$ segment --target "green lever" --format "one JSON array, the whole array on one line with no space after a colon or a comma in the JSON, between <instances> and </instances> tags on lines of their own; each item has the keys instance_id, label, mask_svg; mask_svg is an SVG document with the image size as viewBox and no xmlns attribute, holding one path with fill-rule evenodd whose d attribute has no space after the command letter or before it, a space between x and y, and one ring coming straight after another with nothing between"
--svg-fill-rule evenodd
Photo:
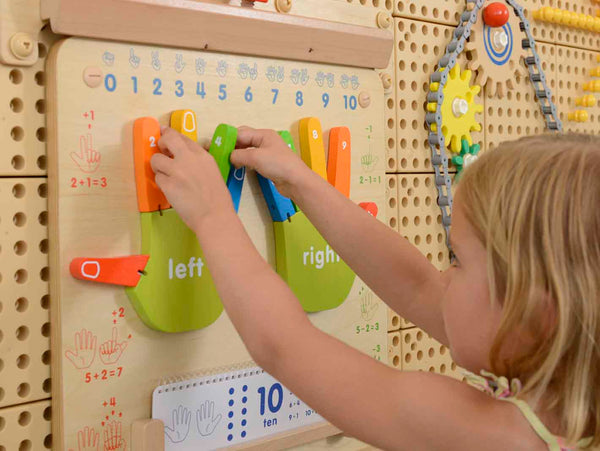
<instances>
[{"instance_id":1,"label":"green lever","mask_svg":"<svg viewBox=\"0 0 600 451\"><path fill-rule=\"evenodd\" d=\"M228 178L231 167L230 160L230 156L235 148L237 137L237 128L226 124L219 124L215 130L209 150L209 153L214 157L216 161L224 181L227 183Z\"/></svg>"},{"instance_id":2,"label":"green lever","mask_svg":"<svg viewBox=\"0 0 600 451\"><path fill-rule=\"evenodd\" d=\"M298 154L296 149L294 145L293 139L291 134L289 131L283 130L285 131L279 131L278 133L283 140L294 153ZM292 201L293 207L296 212L300 211L297 205Z\"/></svg>"},{"instance_id":3,"label":"green lever","mask_svg":"<svg viewBox=\"0 0 600 451\"><path fill-rule=\"evenodd\" d=\"M291 149L297 154L297 151L294 145L293 139L290 132L288 131L279 131L278 133L280 136L288 146Z\"/></svg>"}]
</instances>

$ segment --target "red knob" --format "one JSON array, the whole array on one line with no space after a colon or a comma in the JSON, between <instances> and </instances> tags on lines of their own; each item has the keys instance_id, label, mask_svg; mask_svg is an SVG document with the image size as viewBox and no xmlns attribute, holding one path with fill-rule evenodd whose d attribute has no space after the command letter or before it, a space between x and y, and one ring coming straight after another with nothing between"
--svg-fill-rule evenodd
<instances>
[{"instance_id":1,"label":"red knob","mask_svg":"<svg viewBox=\"0 0 600 451\"><path fill-rule=\"evenodd\" d=\"M508 22L509 18L509 12L507 7L505 4L498 2L494 2L485 7L483 11L483 19L485 24L491 27L502 27Z\"/></svg>"}]
</instances>

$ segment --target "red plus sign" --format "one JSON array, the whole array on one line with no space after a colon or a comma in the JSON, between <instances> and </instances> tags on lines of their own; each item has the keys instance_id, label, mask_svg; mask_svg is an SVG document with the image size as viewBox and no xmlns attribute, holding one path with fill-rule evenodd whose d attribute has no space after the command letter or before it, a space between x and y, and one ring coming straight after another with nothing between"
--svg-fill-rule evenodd
<instances>
[{"instance_id":1,"label":"red plus sign","mask_svg":"<svg viewBox=\"0 0 600 451\"><path fill-rule=\"evenodd\" d=\"M114 310L112 313L113 316L116 316L117 314L116 310L115 312Z\"/></svg>"},{"instance_id":2,"label":"red plus sign","mask_svg":"<svg viewBox=\"0 0 600 451\"><path fill-rule=\"evenodd\" d=\"M89 114L87 112L83 114L83 117L88 118Z\"/></svg>"},{"instance_id":3,"label":"red plus sign","mask_svg":"<svg viewBox=\"0 0 600 451\"><path fill-rule=\"evenodd\" d=\"M105 400L103 403L104 408L105 407L107 406L107 402Z\"/></svg>"}]
</instances>

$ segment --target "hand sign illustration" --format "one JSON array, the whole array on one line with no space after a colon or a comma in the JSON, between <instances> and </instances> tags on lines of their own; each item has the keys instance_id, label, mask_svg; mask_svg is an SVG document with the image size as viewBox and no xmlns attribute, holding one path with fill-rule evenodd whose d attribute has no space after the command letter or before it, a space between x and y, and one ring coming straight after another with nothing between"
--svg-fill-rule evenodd
<instances>
[{"instance_id":1,"label":"hand sign illustration","mask_svg":"<svg viewBox=\"0 0 600 451\"><path fill-rule=\"evenodd\" d=\"M214 401L205 401L196 412L196 416L198 432L203 436L209 436L214 432L222 417L221 413L215 416L214 405Z\"/></svg>"},{"instance_id":2,"label":"hand sign illustration","mask_svg":"<svg viewBox=\"0 0 600 451\"><path fill-rule=\"evenodd\" d=\"M373 317L378 308L379 304L376 302L374 302L374 295L371 291L367 291L367 292L361 299L361 317L366 321L370 321Z\"/></svg>"},{"instance_id":3,"label":"hand sign illustration","mask_svg":"<svg viewBox=\"0 0 600 451\"><path fill-rule=\"evenodd\" d=\"M126 441L122 437L122 426L121 422L113 421L106 424L104 431L104 451L126 451Z\"/></svg>"},{"instance_id":4,"label":"hand sign illustration","mask_svg":"<svg viewBox=\"0 0 600 451\"><path fill-rule=\"evenodd\" d=\"M76 368L80 369L89 368L95 357L97 341L97 337L89 331L82 329L81 331L75 333L75 351L67 350L64 355L71 361Z\"/></svg>"},{"instance_id":5,"label":"hand sign illustration","mask_svg":"<svg viewBox=\"0 0 600 451\"><path fill-rule=\"evenodd\" d=\"M176 443L182 442L186 439L189 432L192 418L192 413L186 408L180 405L180 406L172 411L172 427L165 425L165 433L171 442Z\"/></svg>"},{"instance_id":6,"label":"hand sign illustration","mask_svg":"<svg viewBox=\"0 0 600 451\"><path fill-rule=\"evenodd\" d=\"M103 343L100 347L99 352L100 358L104 364L113 364L117 362L126 348L128 343L125 341L118 343L117 338L117 328L113 327L112 331L112 335L111 339Z\"/></svg>"},{"instance_id":7,"label":"hand sign illustration","mask_svg":"<svg viewBox=\"0 0 600 451\"><path fill-rule=\"evenodd\" d=\"M79 431L77 435L78 439L78 451L98 451L100 443L99 434L92 428L86 427Z\"/></svg>"},{"instance_id":8,"label":"hand sign illustration","mask_svg":"<svg viewBox=\"0 0 600 451\"><path fill-rule=\"evenodd\" d=\"M133 48L130 48L130 55L129 59L130 65L134 68L138 68L140 63L140 59L136 54L135 56L135 52Z\"/></svg>"},{"instance_id":9,"label":"hand sign illustration","mask_svg":"<svg viewBox=\"0 0 600 451\"><path fill-rule=\"evenodd\" d=\"M80 135L80 148L79 152L71 152L70 156L82 171L86 173L92 173L96 171L100 165L101 155L99 152L93 149L92 134Z\"/></svg>"},{"instance_id":10,"label":"hand sign illustration","mask_svg":"<svg viewBox=\"0 0 600 451\"><path fill-rule=\"evenodd\" d=\"M361 157L361 165L363 168L365 172L369 172L373 171L379 159L377 156L373 155L371 151L368 152L370 153L364 154Z\"/></svg>"}]
</instances>

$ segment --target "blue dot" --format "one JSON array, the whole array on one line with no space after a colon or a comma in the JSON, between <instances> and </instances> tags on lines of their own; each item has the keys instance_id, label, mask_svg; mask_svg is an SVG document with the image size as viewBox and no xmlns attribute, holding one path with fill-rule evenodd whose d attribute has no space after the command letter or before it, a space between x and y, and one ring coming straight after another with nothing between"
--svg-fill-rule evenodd
<instances>
[{"instance_id":1,"label":"blue dot","mask_svg":"<svg viewBox=\"0 0 600 451\"><path fill-rule=\"evenodd\" d=\"M229 394L232 395L233 395L234 391L234 388L230 388L229 390Z\"/></svg>"},{"instance_id":2,"label":"blue dot","mask_svg":"<svg viewBox=\"0 0 600 451\"><path fill-rule=\"evenodd\" d=\"M244 431L241 433L241 437L244 438L246 435L246 431Z\"/></svg>"},{"instance_id":3,"label":"blue dot","mask_svg":"<svg viewBox=\"0 0 600 451\"><path fill-rule=\"evenodd\" d=\"M227 438L228 441L231 441L233 439L233 435L231 434L229 434Z\"/></svg>"},{"instance_id":4,"label":"blue dot","mask_svg":"<svg viewBox=\"0 0 600 451\"><path fill-rule=\"evenodd\" d=\"M228 413L228 417L231 418L232 418L234 414L233 411L231 411Z\"/></svg>"},{"instance_id":5,"label":"blue dot","mask_svg":"<svg viewBox=\"0 0 600 451\"><path fill-rule=\"evenodd\" d=\"M242 426L246 426L247 422L246 418L245 420L244 418L241 423Z\"/></svg>"},{"instance_id":6,"label":"blue dot","mask_svg":"<svg viewBox=\"0 0 600 451\"><path fill-rule=\"evenodd\" d=\"M228 429L230 429L230 431L233 427L233 423L228 423Z\"/></svg>"},{"instance_id":7,"label":"blue dot","mask_svg":"<svg viewBox=\"0 0 600 451\"><path fill-rule=\"evenodd\" d=\"M246 392L248 388L247 384L246 386L245 384L242 389L244 393L245 392Z\"/></svg>"},{"instance_id":8,"label":"blue dot","mask_svg":"<svg viewBox=\"0 0 600 451\"><path fill-rule=\"evenodd\" d=\"M245 408L243 408L242 411L242 415L245 415L247 413L247 409Z\"/></svg>"},{"instance_id":9,"label":"blue dot","mask_svg":"<svg viewBox=\"0 0 600 451\"><path fill-rule=\"evenodd\" d=\"M228 406L233 406L234 405L234 401L232 400L230 400L228 404L230 405Z\"/></svg>"},{"instance_id":10,"label":"blue dot","mask_svg":"<svg viewBox=\"0 0 600 451\"><path fill-rule=\"evenodd\" d=\"M247 402L247 398L245 395L242 399L242 402L245 403Z\"/></svg>"}]
</instances>

